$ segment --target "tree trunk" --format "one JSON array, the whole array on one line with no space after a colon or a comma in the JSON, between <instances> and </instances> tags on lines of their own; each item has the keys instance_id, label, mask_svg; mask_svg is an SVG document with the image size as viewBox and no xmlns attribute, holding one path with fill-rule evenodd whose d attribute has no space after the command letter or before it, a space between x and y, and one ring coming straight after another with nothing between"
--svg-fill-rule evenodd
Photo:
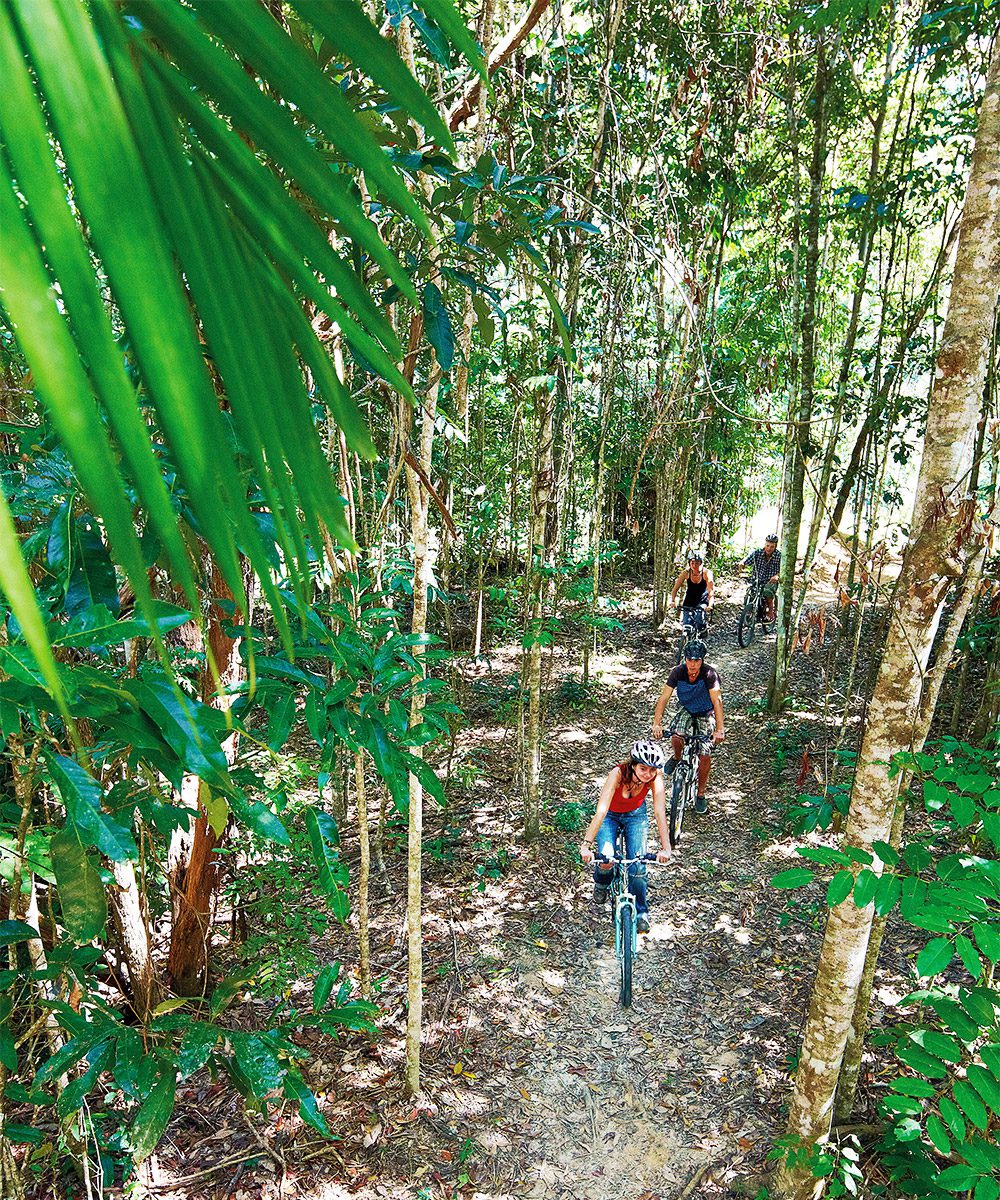
<instances>
[{"instance_id":1,"label":"tree trunk","mask_svg":"<svg viewBox=\"0 0 1000 1200\"><path fill-rule=\"evenodd\" d=\"M170 850L170 876L173 918L168 959L168 972L173 990L180 996L204 995L208 983L210 928L213 900L219 881L217 849L224 837L225 828L213 828L209 820L210 792L207 783L190 775L183 780L182 795L189 807L197 807L199 811L192 830L173 839ZM201 682L201 700L226 708L230 702L228 690L241 679L243 669L238 651L239 639L230 638L222 626L227 616L215 603L216 598L232 601L233 597L218 567L212 563L212 600L209 607L207 651L218 672L218 693L209 666L204 667ZM229 763L235 762L236 738L235 732L223 745Z\"/></svg>"},{"instance_id":2,"label":"tree trunk","mask_svg":"<svg viewBox=\"0 0 1000 1200\"><path fill-rule=\"evenodd\" d=\"M810 426L814 401L818 310L817 302L822 194L826 170L827 139L826 100L828 70L824 38L821 34L816 45L816 72L813 109L814 136L810 168L810 191L801 332L801 380L795 424L790 430L789 456L782 535L782 566L778 589L777 632L774 668L768 700L770 712L780 712L785 698L787 673L792 647L792 617L796 564L803 509L806 459L810 451Z\"/></svg>"},{"instance_id":3,"label":"tree trunk","mask_svg":"<svg viewBox=\"0 0 1000 1200\"><path fill-rule=\"evenodd\" d=\"M938 358L911 527L912 536L895 590L885 653L871 703L859 757L845 844L868 851L874 841L889 838L900 780L890 777L888 765L897 753L910 749L919 730L921 697L926 665L948 586L964 570L965 536L975 505L958 499L971 457L997 303L996 281L1000 276L1000 40L994 45L972 158L948 313ZM873 913L871 905L859 910L850 898L830 910L790 1108L788 1133L806 1147L827 1139L835 1091L864 966ZM799 1200L815 1195L821 1186L806 1168L783 1166L777 1176L778 1195Z\"/></svg>"}]
</instances>

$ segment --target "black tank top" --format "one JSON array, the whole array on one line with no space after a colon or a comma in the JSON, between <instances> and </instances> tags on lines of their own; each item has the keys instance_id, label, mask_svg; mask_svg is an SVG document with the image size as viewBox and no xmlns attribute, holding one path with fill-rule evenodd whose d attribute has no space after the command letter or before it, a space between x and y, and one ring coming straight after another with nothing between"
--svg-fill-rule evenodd
<instances>
[{"instance_id":1,"label":"black tank top","mask_svg":"<svg viewBox=\"0 0 1000 1200\"><path fill-rule=\"evenodd\" d=\"M702 603L707 591L707 581L704 576L699 582L692 581L689 573L687 581L687 586L682 607L696 607Z\"/></svg>"}]
</instances>

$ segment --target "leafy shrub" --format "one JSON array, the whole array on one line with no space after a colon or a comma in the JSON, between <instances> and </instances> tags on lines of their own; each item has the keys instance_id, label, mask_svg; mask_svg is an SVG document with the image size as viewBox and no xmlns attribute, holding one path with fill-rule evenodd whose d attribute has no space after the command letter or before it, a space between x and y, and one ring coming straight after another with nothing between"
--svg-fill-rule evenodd
<instances>
[{"instance_id":1,"label":"leafy shrub","mask_svg":"<svg viewBox=\"0 0 1000 1200\"><path fill-rule=\"evenodd\" d=\"M570 833L577 831L585 825L592 811L592 807L579 800L572 800L564 802L557 806L552 815L552 822L555 828L560 831Z\"/></svg>"}]
</instances>

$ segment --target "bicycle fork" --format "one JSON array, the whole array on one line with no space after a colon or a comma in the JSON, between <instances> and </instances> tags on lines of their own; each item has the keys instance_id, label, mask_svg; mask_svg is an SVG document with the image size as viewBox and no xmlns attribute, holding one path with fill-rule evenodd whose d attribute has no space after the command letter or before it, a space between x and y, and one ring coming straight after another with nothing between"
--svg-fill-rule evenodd
<instances>
[{"instance_id":1,"label":"bicycle fork","mask_svg":"<svg viewBox=\"0 0 1000 1200\"><path fill-rule=\"evenodd\" d=\"M635 899L629 890L616 897L614 917L615 945L616 956L621 957L623 948L621 942L621 933L623 924L622 917L622 910L628 908L631 912L631 920L629 924L631 940L631 949L634 956L637 950L636 910Z\"/></svg>"}]
</instances>

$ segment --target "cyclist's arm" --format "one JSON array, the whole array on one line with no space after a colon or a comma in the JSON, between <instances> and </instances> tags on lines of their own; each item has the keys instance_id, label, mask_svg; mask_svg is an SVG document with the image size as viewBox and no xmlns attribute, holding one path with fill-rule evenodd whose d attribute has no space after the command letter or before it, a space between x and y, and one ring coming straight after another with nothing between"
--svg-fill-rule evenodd
<instances>
[{"instance_id":1,"label":"cyclist's arm","mask_svg":"<svg viewBox=\"0 0 1000 1200\"><path fill-rule=\"evenodd\" d=\"M672 590L670 600L671 606L677 605L677 596L685 580L685 573L682 572L676 580Z\"/></svg>"},{"instance_id":2,"label":"cyclist's arm","mask_svg":"<svg viewBox=\"0 0 1000 1200\"><path fill-rule=\"evenodd\" d=\"M673 694L675 689L667 685L665 685L658 700L654 709L652 728L652 732L654 737L658 738L662 736L662 721L665 710Z\"/></svg>"},{"instance_id":3,"label":"cyclist's arm","mask_svg":"<svg viewBox=\"0 0 1000 1200\"><path fill-rule=\"evenodd\" d=\"M716 729L714 737L715 741L722 741L725 736L725 727L720 686L717 685L709 690L709 695L712 702L716 723Z\"/></svg>"},{"instance_id":4,"label":"cyclist's arm","mask_svg":"<svg viewBox=\"0 0 1000 1200\"><path fill-rule=\"evenodd\" d=\"M592 859L594 852L594 841L610 807L611 802L620 779L620 769L616 767L608 774L600 793L596 810L587 828L581 843L581 855L585 861L590 861L584 853L585 847Z\"/></svg>"},{"instance_id":5,"label":"cyclist's arm","mask_svg":"<svg viewBox=\"0 0 1000 1200\"><path fill-rule=\"evenodd\" d=\"M654 816L660 843L660 855L670 856L669 831L666 814L666 805L664 779L662 772L658 772L653 784L653 806Z\"/></svg>"},{"instance_id":6,"label":"cyclist's arm","mask_svg":"<svg viewBox=\"0 0 1000 1200\"><path fill-rule=\"evenodd\" d=\"M714 603L714 578L711 571L706 571L705 574L707 587L706 588L706 595L707 607L710 611Z\"/></svg>"}]
</instances>

